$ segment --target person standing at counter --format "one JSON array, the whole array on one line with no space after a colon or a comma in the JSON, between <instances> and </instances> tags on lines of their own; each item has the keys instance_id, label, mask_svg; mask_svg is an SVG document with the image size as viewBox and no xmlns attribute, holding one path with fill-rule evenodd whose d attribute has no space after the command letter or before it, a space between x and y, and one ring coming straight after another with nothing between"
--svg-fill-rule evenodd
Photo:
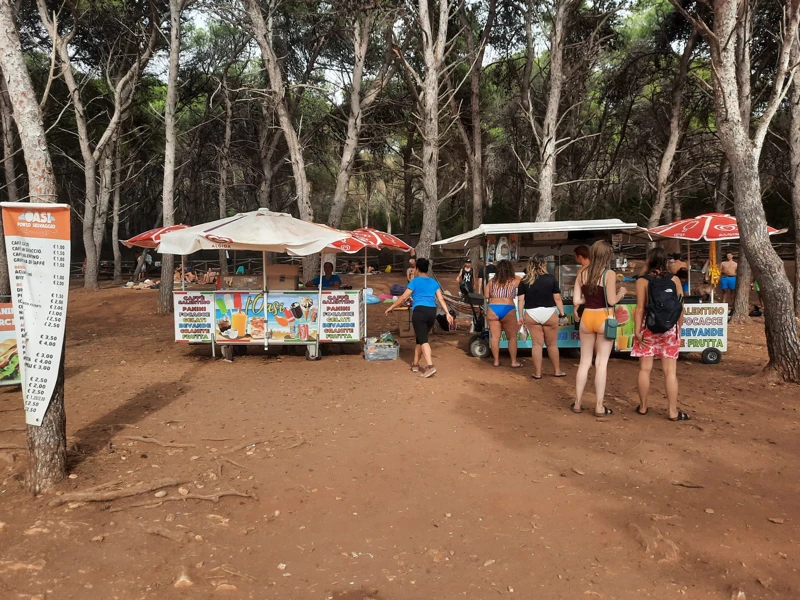
<instances>
[{"instance_id":1,"label":"person standing at counter","mask_svg":"<svg viewBox=\"0 0 800 600\"><path fill-rule=\"evenodd\" d=\"M426 364L422 372L421 377L429 378L437 372L433 364L431 348L428 339L429 334L436 320L436 312L437 301L446 315L448 323L452 325L453 319L445 303L440 284L428 275L429 267L429 261L425 258L419 258L416 262L416 273L414 278L410 280L406 291L384 312L387 316L398 306L402 304L410 297L413 303L412 322L416 339L414 358L411 368L412 372L417 373L420 369L420 358L424 357Z\"/></svg>"},{"instance_id":2,"label":"person standing at counter","mask_svg":"<svg viewBox=\"0 0 800 600\"><path fill-rule=\"evenodd\" d=\"M537 380L542 378L543 346L546 343L548 355L553 365L556 377L565 377L565 373L561 371L558 344L558 333L559 321L565 317L560 288L555 277L547 272L547 264L544 256L536 255L528 260L525 276L519 284L517 300L520 318L519 325L525 324L531 336L532 342L532 357L534 364L534 373L532 377Z\"/></svg>"},{"instance_id":3,"label":"person standing at counter","mask_svg":"<svg viewBox=\"0 0 800 600\"><path fill-rule=\"evenodd\" d=\"M586 269L590 263L590 249L584 245L578 245L574 251L574 257L579 268L576 274L576 281L581 272ZM573 317L575 324L575 329L578 330L580 321L585 306L581 305L574 308Z\"/></svg>"},{"instance_id":4,"label":"person standing at counter","mask_svg":"<svg viewBox=\"0 0 800 600\"><path fill-rule=\"evenodd\" d=\"M677 364L680 348L680 330L683 319L683 294L680 280L677 276L670 273L666 253L663 248L657 247L648 251L646 263L642 275L636 282L637 302L634 314L635 338L631 355L639 358L638 391L640 402L637 412L644 416L648 411L647 401L654 359L660 357L665 378L666 392L668 403L668 416L671 421L681 421L690 420L689 415L677 409L678 393Z\"/></svg>"},{"instance_id":5,"label":"person standing at counter","mask_svg":"<svg viewBox=\"0 0 800 600\"><path fill-rule=\"evenodd\" d=\"M338 274L333 274L333 264L327 261L324 265L324 274L322 278L322 289L339 289L341 285L341 279ZM318 288L320 284L320 277L318 276L305 284L305 287L311 287Z\"/></svg>"},{"instance_id":6,"label":"person standing at counter","mask_svg":"<svg viewBox=\"0 0 800 600\"><path fill-rule=\"evenodd\" d=\"M488 300L487 320L490 332L490 345L494 360L494 367L499 367L499 346L501 334L505 331L508 341L508 349L511 360L511 368L519 368L523 366L517 361L517 335L519 328L515 303L517 299L520 278L516 276L512 263L508 260L501 260L497 265L497 274L485 286L484 295Z\"/></svg>"},{"instance_id":7,"label":"person standing at counter","mask_svg":"<svg viewBox=\"0 0 800 600\"><path fill-rule=\"evenodd\" d=\"M595 377L596 399L595 415L601 417L613 414L612 410L603 404L606 384L608 361L615 341L605 337L606 320L614 314L613 308L628 292L623 286L617 293L616 286L616 274L609 267L614 256L612 246L603 239L594 243L590 250L590 263L576 278L573 300L575 307L583 305L584 310L580 326L580 363L576 378L576 399L572 410L576 413L582 412L581 403L595 352Z\"/></svg>"},{"instance_id":8,"label":"person standing at counter","mask_svg":"<svg viewBox=\"0 0 800 600\"><path fill-rule=\"evenodd\" d=\"M492 263L487 260L486 264L482 268L478 276L476 293L483 295L484 293L485 287L493 276L497 273L497 267Z\"/></svg>"}]
</instances>

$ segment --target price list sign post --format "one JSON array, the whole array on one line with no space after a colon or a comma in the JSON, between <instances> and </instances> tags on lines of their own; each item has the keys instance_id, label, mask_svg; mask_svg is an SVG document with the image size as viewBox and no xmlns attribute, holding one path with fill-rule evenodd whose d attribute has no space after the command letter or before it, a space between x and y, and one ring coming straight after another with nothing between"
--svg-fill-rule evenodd
<instances>
[{"instance_id":1,"label":"price list sign post","mask_svg":"<svg viewBox=\"0 0 800 600\"><path fill-rule=\"evenodd\" d=\"M70 205L43 203L0 203L2 215L18 345L21 357L22 388L27 425L41 426L55 388L64 340L69 278L70 236Z\"/></svg>"}]
</instances>

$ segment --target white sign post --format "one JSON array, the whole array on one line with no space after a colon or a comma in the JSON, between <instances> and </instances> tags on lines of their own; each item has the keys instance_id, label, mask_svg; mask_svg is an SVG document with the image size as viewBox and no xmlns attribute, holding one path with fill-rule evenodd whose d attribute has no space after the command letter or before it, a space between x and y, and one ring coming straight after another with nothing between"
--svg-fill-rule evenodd
<instances>
[{"instance_id":1,"label":"white sign post","mask_svg":"<svg viewBox=\"0 0 800 600\"><path fill-rule=\"evenodd\" d=\"M58 375L64 340L69 278L70 238L70 205L43 203L1 203L18 346L21 356L22 388L27 424L40 427L52 397Z\"/></svg>"}]
</instances>

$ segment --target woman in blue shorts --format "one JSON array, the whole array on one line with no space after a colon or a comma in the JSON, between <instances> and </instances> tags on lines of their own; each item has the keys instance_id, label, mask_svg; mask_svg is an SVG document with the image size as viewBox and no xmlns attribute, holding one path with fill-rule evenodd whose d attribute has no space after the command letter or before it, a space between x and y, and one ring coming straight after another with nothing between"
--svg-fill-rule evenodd
<instances>
[{"instance_id":1,"label":"woman in blue shorts","mask_svg":"<svg viewBox=\"0 0 800 600\"><path fill-rule=\"evenodd\" d=\"M411 366L412 372L420 372L420 360L423 356L426 363L421 376L427 378L437 373L432 361L432 354L428 338L430 332L436 320L436 306L438 302L447 317L448 323L452 324L453 318L446 306L439 282L429 277L429 260L425 258L419 258L416 262L414 277L409 281L406 291L385 311L386 316L410 297L413 303L412 324L415 332L416 342L414 360Z\"/></svg>"}]
</instances>

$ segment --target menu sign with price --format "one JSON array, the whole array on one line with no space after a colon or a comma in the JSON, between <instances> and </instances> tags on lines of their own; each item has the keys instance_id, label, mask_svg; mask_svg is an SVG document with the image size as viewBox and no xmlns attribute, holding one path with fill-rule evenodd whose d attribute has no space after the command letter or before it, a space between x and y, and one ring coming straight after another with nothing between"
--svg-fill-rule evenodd
<instances>
[{"instance_id":1,"label":"menu sign with price","mask_svg":"<svg viewBox=\"0 0 800 600\"><path fill-rule=\"evenodd\" d=\"M70 237L70 206L62 204L36 203L0 203L2 214L22 376L22 386L27 424L40 426L52 397L58 375L64 337L69 278Z\"/></svg>"}]
</instances>

